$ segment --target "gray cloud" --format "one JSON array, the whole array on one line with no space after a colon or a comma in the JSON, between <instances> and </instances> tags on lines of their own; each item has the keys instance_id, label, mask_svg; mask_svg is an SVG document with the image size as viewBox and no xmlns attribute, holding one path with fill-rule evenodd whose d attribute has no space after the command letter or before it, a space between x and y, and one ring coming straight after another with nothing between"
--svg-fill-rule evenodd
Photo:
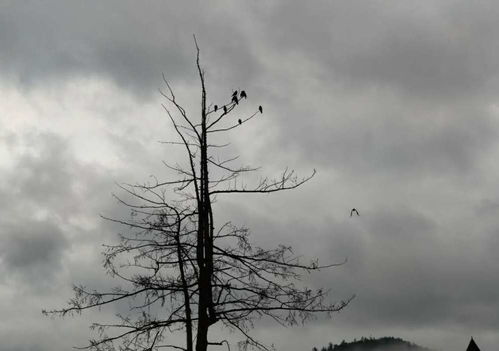
<instances>
[{"instance_id":1,"label":"gray cloud","mask_svg":"<svg viewBox=\"0 0 499 351\"><path fill-rule=\"evenodd\" d=\"M497 28L497 22L493 20L495 5L489 1L471 6L466 1L458 1L409 5L384 6L377 2L352 1L347 3L319 1L314 7L297 2L283 2L269 13L267 24L271 40L289 53L302 52L313 62L322 66L323 77L355 89L366 87L386 87L410 96L438 101L449 98L476 96L490 89L497 90L497 52L494 48L498 41L492 34ZM294 25L307 20L305 27ZM281 26L273 26L277 21Z\"/></svg>"},{"instance_id":2,"label":"gray cloud","mask_svg":"<svg viewBox=\"0 0 499 351\"><path fill-rule=\"evenodd\" d=\"M361 216L350 218L347 210L343 215L334 211L327 216L328 210L319 211L320 204L326 203L314 192L301 192L299 204L287 205L287 214L274 221L264 213L278 213L274 210L287 201L273 200L260 199L258 203L259 211L251 210L245 213L232 208L230 217L243 222L252 229L253 236L260 244L267 245L282 242L293 245L297 253L321 258L323 263L338 262L347 257L348 261L345 265L305 278L316 286L331 289L332 302L356 293L357 297L345 311L333 317L333 324L352 333L357 330L394 332L402 327L416 330L423 327L438 330L443 334L448 330L461 328L465 331L481 334L493 333L497 328L499 320L491 307L498 303L496 291L497 261L493 252L497 249L497 232L488 232L476 227L472 233L458 221L453 225L444 225L442 219L406 206L385 205L386 209L379 208L373 211L360 207ZM312 329L326 326L323 319L313 322ZM420 342L432 346L431 340L420 337ZM392 195L384 194L386 202L394 201ZM488 224L493 228L498 228L496 219ZM318 206L312 206L307 202L311 197ZM256 208L256 202L251 201L247 208ZM294 198L292 193L283 196ZM354 333L355 337L363 336Z\"/></svg>"},{"instance_id":3,"label":"gray cloud","mask_svg":"<svg viewBox=\"0 0 499 351\"><path fill-rule=\"evenodd\" d=\"M22 226L17 223L16 225L2 226L3 238L3 243L1 251L2 263L7 274L18 274L25 275L27 279L39 279L48 283L61 267L62 256L68 244L67 240L63 235L58 227L49 222L39 222L26 220L22 222Z\"/></svg>"},{"instance_id":4,"label":"gray cloud","mask_svg":"<svg viewBox=\"0 0 499 351\"><path fill-rule=\"evenodd\" d=\"M84 344L88 338L90 321L97 318L93 313L85 314L81 320L67 321L53 321L41 315L41 310L62 307L71 295L71 286L75 283L85 284L100 289L108 289L115 284L101 268L101 243L110 243L115 236L117 228L99 219L99 211L121 218L127 215L127 210L116 206L111 197L114 172L78 160L66 137L53 133L32 131L28 129L10 133L4 132L0 139L2 146L8 149L12 162L8 167L2 167L0 229L2 244L0 250L0 293L3 297L0 309L8 317L0 325L0 333L6 349L37 350L67 349L72 346ZM114 311L103 311L111 315Z\"/></svg>"},{"instance_id":5,"label":"gray cloud","mask_svg":"<svg viewBox=\"0 0 499 351\"><path fill-rule=\"evenodd\" d=\"M1 21L4 25L2 32L2 41L7 49L3 51L3 68L7 74L24 85L39 85L43 81L66 77L73 74L82 75L107 75L126 87L138 87L134 90L139 94L145 84L149 88L153 80L159 82L158 76L165 66L171 67L172 72L182 71L182 62L184 58L180 50L168 50L164 44L171 34L167 32L147 31L148 17L152 15L159 20L163 13L169 12L169 8L163 9L138 7L134 9L130 7L121 8L115 3L102 4L98 6L89 6L81 4L65 4L55 1L48 4L34 3L17 4L12 2L4 6ZM136 31L128 32L129 21L135 22Z\"/></svg>"},{"instance_id":6,"label":"gray cloud","mask_svg":"<svg viewBox=\"0 0 499 351\"><path fill-rule=\"evenodd\" d=\"M100 268L100 244L114 239L114 233L125 230L98 219L99 212L114 218L125 218L129 211L112 201L113 181L143 182L149 175L166 176L160 159L176 162L182 153L155 143L170 133L160 113L151 108L164 71L184 103L195 114L199 92L194 64L192 33L198 34L211 100L218 103L234 89L246 88L250 99L241 106L241 116L262 104L266 112L229 136L234 153L242 153L242 162L264 166L262 174L275 174L282 166L296 167L302 173L318 167L319 173L312 181L296 191L269 197L220 198L216 206L221 224L226 219L248 226L256 243L264 245L293 244L296 253L319 257L324 262L338 262L348 256L348 264L304 279L314 285L331 288L333 300L357 294L357 299L331 322L320 318L307 329L285 331L260 323L254 332L292 350L351 337L390 334L443 350L462 347L462 334L474 333L484 350L498 343L497 290L499 233L496 156L498 152L497 96L498 90L497 5L490 1L473 4L463 1L387 4L381 1L318 1L313 4L291 1L267 3L219 2L178 2L141 4L125 1L80 4L51 1L4 3L0 12L0 84L6 103L0 106L1 143L6 161L0 160L0 228L2 233L0 295L5 296L0 307L5 316L25 316L35 327L26 337L24 329L3 327L10 349L32 349L39 338L41 350L62 349L85 342L88 322L99 319L99 313L68 321L47 321L31 311L63 304L69 297L73 281L104 290L113 284ZM88 97L83 77L114 90L109 95ZM69 116L77 126L93 125L87 130L71 129L59 118L46 115L52 112ZM49 336L63 331L72 337L53 346ZM20 291L27 302L20 307L11 291ZM16 103L34 115L16 115ZM361 217L349 218L349 208L358 207ZM73 80L80 83L70 95L66 85ZM14 100L10 91L20 92L24 99ZM50 102L55 110L45 109L44 102ZM115 311L103 311L105 319ZM26 122L15 125L16 117Z\"/></svg>"},{"instance_id":7,"label":"gray cloud","mask_svg":"<svg viewBox=\"0 0 499 351\"><path fill-rule=\"evenodd\" d=\"M274 143L274 147L278 149L278 144L287 144L303 154L303 159L322 164L326 167L340 168L349 173L369 172L374 176L378 173L410 177L416 177L426 174L438 174L445 175L471 172L480 162L482 155L495 146L497 133L495 119L489 112L480 107L472 108L449 108L444 117L439 116L443 109L436 109L432 111L411 110L400 106L391 111L387 108L377 110L374 95L365 105L373 105L373 110L360 112L350 117L340 117L341 122L336 126L334 122L328 123L331 129L325 129L319 124L319 119L299 121L285 130ZM330 112L336 116L341 116L348 107L343 110ZM292 142L299 137L300 143ZM324 116L323 120L329 120L328 116ZM328 109L321 105L323 111ZM393 104L403 103L399 101Z\"/></svg>"},{"instance_id":8,"label":"gray cloud","mask_svg":"<svg viewBox=\"0 0 499 351\"><path fill-rule=\"evenodd\" d=\"M0 65L3 75L26 87L41 87L49 82L63 80L72 76L104 76L116 82L122 88L129 89L138 96L144 97L156 92L161 83L161 72L176 82L189 81L196 77L192 68L195 50L192 35L197 34L207 56L234 72L241 63L246 67L240 76L249 79L252 65L245 35L236 29L229 5L226 9L213 7L201 1L179 7L177 3L163 4L151 3L146 6L134 2L112 1L93 6L86 4L71 4L52 0L48 3L8 3L3 5L0 20L2 27L0 38L4 48L1 55ZM241 56L239 60L233 60L232 56ZM230 50L230 55L225 54Z\"/></svg>"}]
</instances>

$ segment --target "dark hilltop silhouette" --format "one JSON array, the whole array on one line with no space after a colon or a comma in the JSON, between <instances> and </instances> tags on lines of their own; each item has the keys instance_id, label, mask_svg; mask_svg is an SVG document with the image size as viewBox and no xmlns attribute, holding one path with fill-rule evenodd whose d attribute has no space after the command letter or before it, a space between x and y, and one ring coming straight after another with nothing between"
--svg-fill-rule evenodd
<instances>
[{"instance_id":1,"label":"dark hilltop silhouette","mask_svg":"<svg viewBox=\"0 0 499 351\"><path fill-rule=\"evenodd\" d=\"M314 346L313 351L432 351L432 350L401 339L393 337L371 338L364 338L364 337L359 340L355 340L351 342L342 341L340 344L334 345L331 343L327 346L318 349Z\"/></svg>"}]
</instances>

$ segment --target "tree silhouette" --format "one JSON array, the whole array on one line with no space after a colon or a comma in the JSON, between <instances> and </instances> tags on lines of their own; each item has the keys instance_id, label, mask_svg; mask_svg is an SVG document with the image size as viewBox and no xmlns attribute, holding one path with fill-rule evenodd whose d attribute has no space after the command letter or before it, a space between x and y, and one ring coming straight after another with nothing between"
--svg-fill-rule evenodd
<instances>
[{"instance_id":1,"label":"tree silhouette","mask_svg":"<svg viewBox=\"0 0 499 351\"><path fill-rule=\"evenodd\" d=\"M121 234L119 244L106 246L104 254L104 266L111 276L120 280L122 285L105 292L88 289L83 286L74 286L75 295L67 307L43 312L56 315L79 314L85 310L125 302L129 308L126 315L117 314L118 322L92 324L99 337L90 341L86 348L97 350L156 350L167 347L189 351L206 351L209 345L229 344L226 340L208 340L209 327L219 323L242 336L238 346L269 350L267 346L251 336L250 330L255 320L266 316L283 325L293 325L305 321L318 311L329 314L345 307L352 298L334 304L326 301L327 291L310 289L297 283L302 274L341 264L320 265L316 259L307 264L300 262L287 245L271 249L255 247L250 243L247 229L228 223L216 225L212 204L216 197L238 194L269 193L297 188L312 178L315 173L303 178L297 177L294 171L286 170L276 178L263 178L253 186L241 186L235 181L245 173L257 170L248 166L232 167L231 163L237 158L218 159L215 152L228 145L209 144L210 135L226 133L242 126L262 111L261 105L254 113L238 120L227 118L241 102L229 95L226 103L208 107L204 71L200 64L200 50L194 37L196 51L196 65L201 85L201 117L196 122L179 103L167 79L163 76L166 89L160 92L167 101L163 106L180 140L167 143L184 147L187 167L165 163L166 167L178 174L178 179L161 182L156 179L151 183L119 186L127 197L117 197L118 201L131 209L130 219L103 218L128 227L128 234ZM185 331L185 345L172 344L167 340L170 333Z\"/></svg>"}]
</instances>

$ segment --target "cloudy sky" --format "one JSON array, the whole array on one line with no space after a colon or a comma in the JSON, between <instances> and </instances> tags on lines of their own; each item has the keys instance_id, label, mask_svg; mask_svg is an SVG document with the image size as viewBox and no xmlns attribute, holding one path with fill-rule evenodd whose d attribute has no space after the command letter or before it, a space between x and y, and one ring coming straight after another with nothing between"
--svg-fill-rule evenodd
<instances>
[{"instance_id":1,"label":"cloudy sky","mask_svg":"<svg viewBox=\"0 0 499 351\"><path fill-rule=\"evenodd\" d=\"M61 307L71 296L71 284L77 282L99 288L110 284L101 267L101 244L113 240L118 229L100 219L99 214L120 217L128 214L110 195L117 190L115 183L146 181L152 173L161 179L167 176L161 160L181 160L180 150L157 142L174 136L161 105L161 73L165 73L183 104L194 115L199 108L199 87L195 69L193 35L197 34L211 102L224 101L234 89L245 88L249 97L241 113L264 106L264 114L227 135L234 154L240 154L243 163L262 166L262 174L273 175L288 166L305 175L316 168L319 174L302 188L278 195L220 198L216 208L217 215L251 228L254 241L266 245L291 244L297 253L318 257L324 262L348 261L347 265L306 278L312 285L331 289L332 301L357 294L351 305L330 320L320 318L303 327L287 329L265 323L253 331L265 342L290 351L305 351L324 344L368 336L394 335L441 351L464 350L471 334L483 350L493 350L499 342L499 47L499 2L485 1L290 1L8 1L0 1L0 341L0 350L60 351L86 343L89 323L107 318L114 312L109 310L61 320L42 317L41 308ZM349 218L351 207L359 209L360 217Z\"/></svg>"}]
</instances>

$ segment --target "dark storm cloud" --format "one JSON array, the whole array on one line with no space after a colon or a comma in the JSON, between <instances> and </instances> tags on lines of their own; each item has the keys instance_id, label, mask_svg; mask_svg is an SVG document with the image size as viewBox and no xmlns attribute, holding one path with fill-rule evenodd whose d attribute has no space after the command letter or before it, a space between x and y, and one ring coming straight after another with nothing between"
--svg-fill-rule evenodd
<instances>
[{"instance_id":1,"label":"dark storm cloud","mask_svg":"<svg viewBox=\"0 0 499 351\"><path fill-rule=\"evenodd\" d=\"M79 3L68 4L56 1L45 3L38 2L24 3L12 2L3 5L1 15L2 31L1 38L4 49L2 53L2 70L24 85L40 85L43 81L66 77L70 75L109 75L123 85L140 87L151 84L153 78L157 79L158 72L162 71L162 62L166 62L174 71L182 71L182 55L179 50L165 50L161 43L170 34L154 32L149 36L145 30L148 16L144 16L141 10L123 9L111 3L90 5ZM132 20L138 32L126 30Z\"/></svg>"},{"instance_id":2,"label":"dark storm cloud","mask_svg":"<svg viewBox=\"0 0 499 351\"><path fill-rule=\"evenodd\" d=\"M328 155L329 161L335 164L350 166L353 171L381 173L395 172L406 176L419 176L430 173L437 174L451 174L457 172L468 172L473 171L475 165L480 162L480 157L494 145L497 134L494 121L487 111L479 109L475 111L449 111L447 120L438 122L438 117L432 114L428 116L419 116L408 111L400 111L400 115L394 115L384 121L388 124L382 128L370 123L368 119L383 120L383 117L375 114L365 117L364 121L349 135L336 135L332 138L325 136L321 138L322 144L317 145L324 155Z\"/></svg>"},{"instance_id":3,"label":"dark storm cloud","mask_svg":"<svg viewBox=\"0 0 499 351\"><path fill-rule=\"evenodd\" d=\"M16 223L5 224L1 225L2 234L2 246L0 250L0 256L2 260L4 271L7 275L20 275L32 283L35 279L37 284L50 283L54 275L58 273L61 267L64 252L68 245L68 242L61 231L55 224L48 221L37 221L25 219Z\"/></svg>"},{"instance_id":4,"label":"dark storm cloud","mask_svg":"<svg viewBox=\"0 0 499 351\"><path fill-rule=\"evenodd\" d=\"M467 103L462 102L430 108L423 107L410 100L394 97L390 94L374 92L366 94L359 94L356 99L351 97L345 98L342 102L342 97L333 98L319 92L316 97L308 98L301 97L287 105L280 104L278 110L278 122L272 121L276 125L274 137L266 142L269 147L288 156L291 149L301 156L302 162L321 169L331 168L354 175L364 174L412 178L432 174L436 175L469 174L475 171L484 156L496 145L498 125L495 113L488 108L471 100ZM291 124L290 116L297 116Z\"/></svg>"},{"instance_id":5,"label":"dark storm cloud","mask_svg":"<svg viewBox=\"0 0 499 351\"><path fill-rule=\"evenodd\" d=\"M299 2L282 2L270 12L268 20L263 22L268 28L272 44L276 44L284 50L282 58L286 59L286 54L296 52L304 53L312 63L322 66L323 79L357 90L369 87L386 87L409 96L431 100L475 96L485 93L490 94L487 89L497 90L498 53L495 49L499 41L493 34L499 29L498 22L494 20L497 10L493 2L487 1L471 5L465 1L455 1L434 3L400 4L388 6L381 2L350 1L346 3L338 1L318 1L312 6ZM274 27L275 21L281 25ZM304 26L295 25L306 22Z\"/></svg>"},{"instance_id":6,"label":"dark storm cloud","mask_svg":"<svg viewBox=\"0 0 499 351\"><path fill-rule=\"evenodd\" d=\"M197 32L205 56L215 77L227 80L227 72L240 77L234 80L245 84L261 75L255 64L266 62L265 55L280 48L275 58L284 62L294 53L305 56L328 81L357 90L372 86L386 87L410 96L433 100L452 97L475 96L497 88L498 53L494 49L499 42L493 34L499 26L494 19L494 5L489 1L470 7L464 1L435 4L384 6L379 2L342 2L318 1L312 6L302 2L284 1L265 6L254 4L243 6L213 6L204 2L195 2L187 4L150 2L146 5L123 1L94 4L84 4L50 1L42 3L11 2L3 4L0 16L0 39L3 45L1 67L5 74L23 83L41 85L46 79L76 75L104 75L140 95L148 95L159 87L161 71L174 80L192 79L193 48L191 35Z\"/></svg>"},{"instance_id":7,"label":"dark storm cloud","mask_svg":"<svg viewBox=\"0 0 499 351\"><path fill-rule=\"evenodd\" d=\"M112 79L122 88L130 89L139 96L147 96L156 92L161 83L161 72L167 74L168 78L178 82L195 78L194 64L195 52L192 34L196 34L206 56L213 55L220 64L234 68L243 63L246 69L243 73L247 78L251 65L244 37L240 31L234 30L233 18L230 14L230 5L227 10L214 8L205 2L195 2L187 4L150 2L146 5L130 1L111 1L103 3L71 3L53 0L46 2L9 2L2 4L0 15L0 40L3 48L0 54L0 65L3 75L28 87L41 87L49 82L75 76L102 76ZM235 55L240 55L241 59L231 60Z\"/></svg>"},{"instance_id":8,"label":"dark storm cloud","mask_svg":"<svg viewBox=\"0 0 499 351\"><path fill-rule=\"evenodd\" d=\"M469 172L480 162L480 156L494 145L497 134L496 118L489 109L497 94L499 73L498 66L497 38L488 34L497 32L499 25L490 19L496 11L491 2L485 2L471 8L464 2L456 2L386 7L377 2L321 2L313 6L296 2L284 2L268 13L269 19L262 22L268 26L267 46L277 45L282 50L278 57L285 61L297 53L301 54L303 67L290 66L284 71L289 80L282 79L282 84L270 85L266 105L274 106L279 119L274 148L278 149L283 145L303 153L303 159L343 168L349 172L383 172L407 176L416 176L431 173ZM299 21L306 21L307 26L295 26ZM273 20L282 24L274 28Z\"/></svg>"}]
</instances>

